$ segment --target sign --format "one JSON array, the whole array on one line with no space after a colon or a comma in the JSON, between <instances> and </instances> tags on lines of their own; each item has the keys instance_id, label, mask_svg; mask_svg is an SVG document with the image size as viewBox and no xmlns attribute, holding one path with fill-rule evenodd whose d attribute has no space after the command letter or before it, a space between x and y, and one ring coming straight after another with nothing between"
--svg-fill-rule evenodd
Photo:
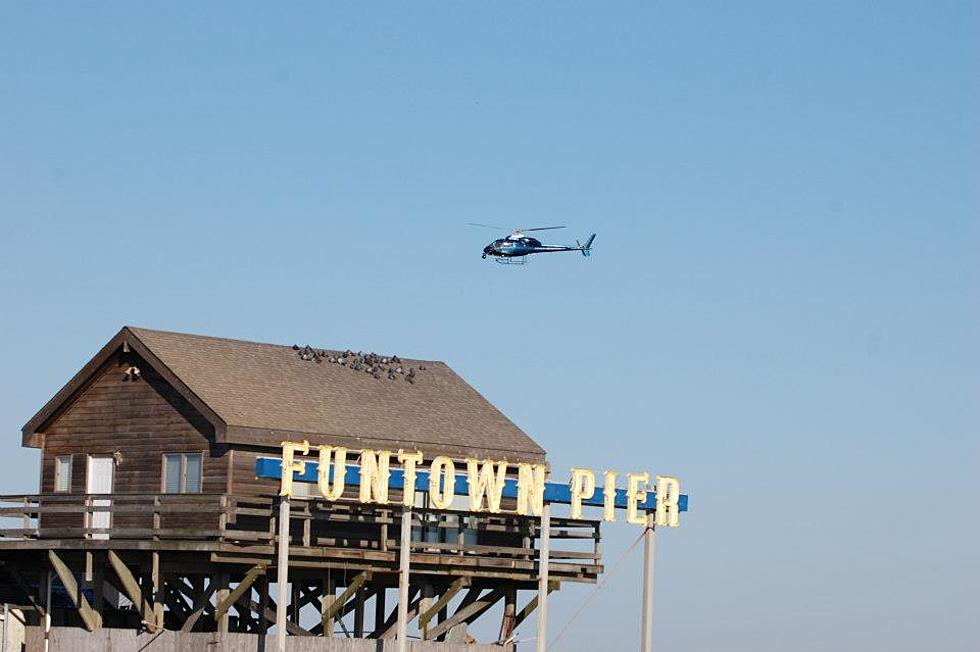
<instances>
[{"instance_id":1,"label":"sign","mask_svg":"<svg viewBox=\"0 0 980 652\"><path fill-rule=\"evenodd\" d=\"M328 500L339 500L347 486L358 487L358 497L361 503L389 504L390 489L402 490L401 504L414 507L416 492L428 492L431 505L437 509L449 509L454 496L468 496L470 510L476 512L502 513L502 498L516 499L516 509L507 511L515 514L540 516L544 502L570 504L572 518L581 518L583 506L603 507L604 521L617 521L616 510L625 508L627 522L646 526L646 513L654 512L657 526L678 527L680 513L688 510L688 496L680 493L680 481L672 476L655 476L652 488L649 472L625 474L626 489L617 487L618 473L608 470L601 475L601 489L594 471L583 467L572 468L569 484L546 482L547 467L543 464L516 463L500 460L466 458L460 464L446 456L437 456L423 469L424 454L420 451L393 451L365 449L360 452L357 464L347 464L348 448L328 446L311 447L308 442L282 442L282 459L258 458L255 467L256 477L280 479L280 495L293 496L293 482L316 483L321 495ZM318 448L317 461L296 457L309 454L312 448ZM516 468L517 478L506 476Z\"/></svg>"}]
</instances>

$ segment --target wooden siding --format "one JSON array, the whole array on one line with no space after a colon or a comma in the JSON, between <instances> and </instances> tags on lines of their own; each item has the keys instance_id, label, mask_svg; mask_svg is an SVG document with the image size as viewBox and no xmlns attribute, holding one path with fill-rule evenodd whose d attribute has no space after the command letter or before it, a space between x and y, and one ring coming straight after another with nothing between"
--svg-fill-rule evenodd
<instances>
[{"instance_id":1,"label":"wooden siding","mask_svg":"<svg viewBox=\"0 0 980 652\"><path fill-rule=\"evenodd\" d=\"M93 383L44 430L42 461L41 493L54 492L56 456L73 454L71 493L86 493L87 455L117 455L113 494L161 494L163 470L162 454L172 452L199 452L203 454L203 493L226 493L228 468L227 447L214 445L213 427L147 364L131 353L121 355L105 365ZM127 380L124 371L131 363L138 366L142 374L137 380ZM75 526L76 517L68 525Z\"/></svg>"}]
</instances>

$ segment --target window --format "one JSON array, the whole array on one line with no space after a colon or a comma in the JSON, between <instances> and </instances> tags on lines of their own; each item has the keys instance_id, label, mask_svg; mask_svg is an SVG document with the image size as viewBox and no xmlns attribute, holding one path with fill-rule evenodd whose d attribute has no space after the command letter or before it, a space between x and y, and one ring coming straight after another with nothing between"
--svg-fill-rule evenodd
<instances>
[{"instance_id":1,"label":"window","mask_svg":"<svg viewBox=\"0 0 980 652\"><path fill-rule=\"evenodd\" d=\"M56 456L55 463L55 471L54 492L71 492L72 455Z\"/></svg>"},{"instance_id":2,"label":"window","mask_svg":"<svg viewBox=\"0 0 980 652\"><path fill-rule=\"evenodd\" d=\"M163 481L163 492L168 493L201 493L202 487L202 453L174 453L172 454L164 454L163 467L164 474Z\"/></svg>"}]
</instances>

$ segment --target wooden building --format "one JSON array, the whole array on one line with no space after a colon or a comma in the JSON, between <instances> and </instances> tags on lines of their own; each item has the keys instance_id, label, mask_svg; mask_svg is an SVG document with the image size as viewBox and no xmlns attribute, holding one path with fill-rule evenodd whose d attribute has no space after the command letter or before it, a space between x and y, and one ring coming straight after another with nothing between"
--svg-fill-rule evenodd
<instances>
[{"instance_id":1,"label":"wooden building","mask_svg":"<svg viewBox=\"0 0 980 652\"><path fill-rule=\"evenodd\" d=\"M42 450L38 493L3 497L0 513L8 521L0 532L0 600L25 608L32 622L63 626L265 634L274 621L276 606L268 584L276 582L277 480L255 477L258 457L278 457L283 440L307 440L313 445L422 450L428 460L437 455L543 462L545 451L443 363L256 343L124 327L23 427L23 445ZM467 626L499 603L503 605L498 642L505 645L537 603L539 518L468 512L464 502L442 511L428 508L423 493L413 513L409 618L424 641L467 640ZM395 494L390 505L363 505L347 494L338 501L293 500L290 539L289 635L389 639L395 631L401 509ZM550 589L567 582L595 582L601 570L599 522L551 518Z\"/></svg>"}]
</instances>

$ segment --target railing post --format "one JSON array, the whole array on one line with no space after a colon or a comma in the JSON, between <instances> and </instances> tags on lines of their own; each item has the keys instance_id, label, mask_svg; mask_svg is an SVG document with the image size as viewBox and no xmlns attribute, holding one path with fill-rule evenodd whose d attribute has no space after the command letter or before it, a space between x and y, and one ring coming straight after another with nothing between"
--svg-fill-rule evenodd
<instances>
[{"instance_id":1,"label":"railing post","mask_svg":"<svg viewBox=\"0 0 980 652\"><path fill-rule=\"evenodd\" d=\"M228 516L228 498L227 494L222 494L219 499L220 514L219 515L219 539L224 539L227 526Z\"/></svg>"},{"instance_id":2,"label":"railing post","mask_svg":"<svg viewBox=\"0 0 980 652\"><path fill-rule=\"evenodd\" d=\"M160 507L161 503L159 495L154 495L153 504L153 527L154 533L153 537L154 541L160 541L159 532L161 525Z\"/></svg>"}]
</instances>

